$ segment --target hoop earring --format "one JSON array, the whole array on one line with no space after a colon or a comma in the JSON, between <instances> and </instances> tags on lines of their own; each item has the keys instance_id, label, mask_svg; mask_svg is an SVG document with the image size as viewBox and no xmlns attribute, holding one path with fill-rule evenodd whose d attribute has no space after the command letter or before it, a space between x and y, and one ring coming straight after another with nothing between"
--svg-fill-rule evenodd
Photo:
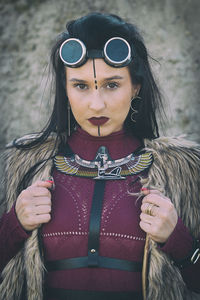
<instances>
[{"instance_id":1,"label":"hoop earring","mask_svg":"<svg viewBox=\"0 0 200 300\"><path fill-rule=\"evenodd\" d=\"M67 111L68 123L68 136L72 135L71 134L71 130L70 117L70 110L71 112L69 101L68 99Z\"/></svg>"},{"instance_id":2,"label":"hoop earring","mask_svg":"<svg viewBox=\"0 0 200 300\"><path fill-rule=\"evenodd\" d=\"M132 105L133 105L133 100L139 99L137 100L142 100L142 98L137 95L131 99L131 103L130 107L132 111L131 116L131 121L135 123L136 123L136 120L134 118L134 114L137 114L138 112L138 110L135 110Z\"/></svg>"}]
</instances>

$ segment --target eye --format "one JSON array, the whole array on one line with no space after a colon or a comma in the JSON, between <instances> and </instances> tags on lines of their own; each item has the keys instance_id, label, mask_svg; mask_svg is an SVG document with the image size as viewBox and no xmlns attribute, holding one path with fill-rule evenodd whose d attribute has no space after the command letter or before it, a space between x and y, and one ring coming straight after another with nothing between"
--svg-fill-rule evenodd
<instances>
[{"instance_id":1,"label":"eye","mask_svg":"<svg viewBox=\"0 0 200 300\"><path fill-rule=\"evenodd\" d=\"M115 89L119 87L119 84L116 82L108 82L106 85L107 88L110 89Z\"/></svg>"},{"instance_id":2,"label":"eye","mask_svg":"<svg viewBox=\"0 0 200 300\"><path fill-rule=\"evenodd\" d=\"M73 86L78 89L82 90L86 90L88 87L86 84L82 83L75 83Z\"/></svg>"}]
</instances>

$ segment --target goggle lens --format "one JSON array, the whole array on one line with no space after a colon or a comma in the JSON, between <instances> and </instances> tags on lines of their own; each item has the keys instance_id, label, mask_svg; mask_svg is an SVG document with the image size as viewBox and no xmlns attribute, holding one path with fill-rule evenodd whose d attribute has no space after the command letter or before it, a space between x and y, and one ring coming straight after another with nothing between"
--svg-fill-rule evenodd
<instances>
[{"instance_id":1,"label":"goggle lens","mask_svg":"<svg viewBox=\"0 0 200 300\"><path fill-rule=\"evenodd\" d=\"M77 66L82 62L84 58L86 53L86 49L84 45L80 40L76 39L68 39L61 45L60 52L60 56L62 60L66 65L73 66Z\"/></svg>"},{"instance_id":2,"label":"goggle lens","mask_svg":"<svg viewBox=\"0 0 200 300\"><path fill-rule=\"evenodd\" d=\"M122 64L126 62L128 60L130 60L130 47L128 43L123 39L119 38L112 38L114 39L110 39L105 45L104 50L105 57L108 61L110 65L110 63L117 64Z\"/></svg>"}]
</instances>

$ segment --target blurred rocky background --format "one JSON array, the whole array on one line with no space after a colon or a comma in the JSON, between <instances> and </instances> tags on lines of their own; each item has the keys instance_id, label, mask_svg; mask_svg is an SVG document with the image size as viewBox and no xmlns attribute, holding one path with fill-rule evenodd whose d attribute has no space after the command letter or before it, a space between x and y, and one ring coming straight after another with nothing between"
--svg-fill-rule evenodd
<instances>
[{"instance_id":1,"label":"blurred rocky background","mask_svg":"<svg viewBox=\"0 0 200 300\"><path fill-rule=\"evenodd\" d=\"M158 62L154 62L152 66L163 92L166 102L167 113L169 121L166 125L166 134L171 135L187 134L189 138L200 141L199 131L200 125L200 102L199 98L200 92L200 41L199 37L200 27L200 0L84 0L80 1L76 0L31 0L0 0L0 91L0 146L13 139L29 132L34 132L42 128L49 116L53 99L53 92L50 88L51 78L48 77L49 65L48 66L50 49L57 34L64 30L67 21L93 11L107 12L117 14L138 25L143 35L150 53Z\"/></svg>"}]
</instances>

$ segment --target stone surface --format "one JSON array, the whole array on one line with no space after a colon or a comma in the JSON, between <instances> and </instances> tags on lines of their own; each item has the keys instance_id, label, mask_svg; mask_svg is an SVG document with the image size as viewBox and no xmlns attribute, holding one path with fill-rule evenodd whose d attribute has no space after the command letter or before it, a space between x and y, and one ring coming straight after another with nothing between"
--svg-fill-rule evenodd
<instances>
[{"instance_id":1,"label":"stone surface","mask_svg":"<svg viewBox=\"0 0 200 300\"><path fill-rule=\"evenodd\" d=\"M1 35L0 52L0 108L0 146L4 145L8 141L29 132L40 130L45 124L50 113L53 100L53 93L50 89L49 84L51 78L48 79L48 61L51 46L57 34L64 30L67 21L92 11L115 13L138 25L142 32L151 55L161 63L152 62L152 66L158 79L167 103L167 114L170 122L166 125L166 134L188 134L190 138L200 141L199 132L200 120L199 116L200 106L199 96L200 54L200 42L199 38L200 26L199 20L200 10L200 4L199 0L107 0L88 0L80 1L76 0L40 1L17 0L19 1L0 0L0 31Z\"/></svg>"}]
</instances>

